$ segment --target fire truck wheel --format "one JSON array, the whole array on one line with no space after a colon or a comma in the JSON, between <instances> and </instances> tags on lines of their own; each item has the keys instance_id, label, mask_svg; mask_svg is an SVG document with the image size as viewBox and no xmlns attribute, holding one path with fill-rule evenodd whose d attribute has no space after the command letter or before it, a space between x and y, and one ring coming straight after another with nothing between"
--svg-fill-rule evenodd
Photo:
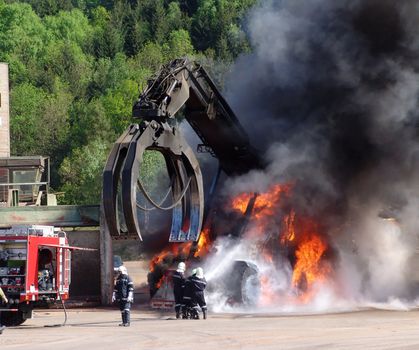
<instances>
[{"instance_id":1,"label":"fire truck wheel","mask_svg":"<svg viewBox=\"0 0 419 350\"><path fill-rule=\"evenodd\" d=\"M21 325L25 320L23 316L23 312L20 310L16 312L1 312L1 324L7 327L11 327Z\"/></svg>"}]
</instances>

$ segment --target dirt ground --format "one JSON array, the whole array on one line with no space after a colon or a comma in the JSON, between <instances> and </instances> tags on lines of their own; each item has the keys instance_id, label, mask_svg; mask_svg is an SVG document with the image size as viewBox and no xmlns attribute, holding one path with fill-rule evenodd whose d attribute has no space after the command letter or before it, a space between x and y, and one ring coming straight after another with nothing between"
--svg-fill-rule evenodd
<instances>
[{"instance_id":1,"label":"dirt ground","mask_svg":"<svg viewBox=\"0 0 419 350\"><path fill-rule=\"evenodd\" d=\"M7 328L0 337L0 349L80 349L84 350L107 349L200 349L365 349L419 349L419 310L407 311L387 311L371 309L348 313L340 313L317 315L245 314L218 314L210 313L208 320L176 320L172 312L158 312L149 308L146 282L147 264L139 262L126 262L125 264L136 285L136 301L132 313L131 327L117 327L121 316L117 308L98 308L70 309L67 313L67 324L63 327L58 326L64 322L63 310L35 310L33 319L27 320L22 326Z\"/></svg>"},{"instance_id":2,"label":"dirt ground","mask_svg":"<svg viewBox=\"0 0 419 350\"><path fill-rule=\"evenodd\" d=\"M175 320L170 313L162 314L150 311L144 311L140 308L132 311L132 320L131 327L118 327L119 311L115 309L96 309L70 310L66 327L50 327L62 323L64 319L62 311L58 310L48 311L37 311L33 318L20 327L6 329L0 337L0 349L45 349L49 348L70 349L201 349L383 349L419 349L419 311L406 312L367 310L360 312L336 314L298 316L230 314L211 314L208 320Z\"/></svg>"}]
</instances>

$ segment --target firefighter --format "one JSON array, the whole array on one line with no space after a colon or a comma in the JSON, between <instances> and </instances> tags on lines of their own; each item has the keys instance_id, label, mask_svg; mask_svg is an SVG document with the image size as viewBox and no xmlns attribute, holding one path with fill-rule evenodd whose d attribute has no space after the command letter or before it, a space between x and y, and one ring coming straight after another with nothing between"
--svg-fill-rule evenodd
<instances>
[{"instance_id":1,"label":"firefighter","mask_svg":"<svg viewBox=\"0 0 419 350\"><path fill-rule=\"evenodd\" d=\"M204 295L204 291L206 287L206 281L203 270L200 266L192 271L192 275L185 281L184 295L185 311L183 314L183 318L199 319L199 308L201 308L203 314L203 318L206 319L207 317L207 308L205 299Z\"/></svg>"},{"instance_id":2,"label":"firefighter","mask_svg":"<svg viewBox=\"0 0 419 350\"><path fill-rule=\"evenodd\" d=\"M6 296L1 287L0 288L0 298L4 303L8 303L8 300ZM0 333L1 335L6 327L0 324Z\"/></svg>"},{"instance_id":3,"label":"firefighter","mask_svg":"<svg viewBox=\"0 0 419 350\"><path fill-rule=\"evenodd\" d=\"M193 292L192 278L196 273L196 269L193 269L191 275L185 281L184 286L183 297L182 318L185 319L191 318L191 311L193 307L193 300L192 302Z\"/></svg>"},{"instance_id":4,"label":"firefighter","mask_svg":"<svg viewBox=\"0 0 419 350\"><path fill-rule=\"evenodd\" d=\"M131 303L133 303L133 296L134 288L132 280L129 276L127 270L124 265L118 268L118 276L115 283L115 286L112 298L112 302L117 301L119 304L120 309L122 318L122 323L118 325L126 327L130 326L130 313Z\"/></svg>"},{"instance_id":5,"label":"firefighter","mask_svg":"<svg viewBox=\"0 0 419 350\"><path fill-rule=\"evenodd\" d=\"M184 262L180 262L177 267L177 270L173 273L172 278L174 295L175 299L175 305L176 319L179 319L180 317L183 306L183 298L185 283L185 279L184 274L186 266Z\"/></svg>"},{"instance_id":6,"label":"firefighter","mask_svg":"<svg viewBox=\"0 0 419 350\"><path fill-rule=\"evenodd\" d=\"M195 318L199 318L198 305L201 309L203 314L203 318L206 319L207 317L207 307L205 299L204 292L207 283L205 278L203 269L201 267L197 267L195 275L191 276L192 292L192 304L195 311Z\"/></svg>"}]
</instances>

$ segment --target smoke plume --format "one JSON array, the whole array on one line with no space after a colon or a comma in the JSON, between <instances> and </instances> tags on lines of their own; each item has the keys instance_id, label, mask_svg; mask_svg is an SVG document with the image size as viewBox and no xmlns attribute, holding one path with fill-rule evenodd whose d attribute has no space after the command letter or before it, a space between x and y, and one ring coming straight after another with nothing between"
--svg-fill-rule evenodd
<instances>
[{"instance_id":1,"label":"smoke plume","mask_svg":"<svg viewBox=\"0 0 419 350\"><path fill-rule=\"evenodd\" d=\"M253 52L239 58L233 68L227 83L227 97L254 144L265 154L269 165L264 171L256 171L228 182L225 188L230 193L266 191L274 183L294 183L292 204L298 212L318 219L325 229L324 234L338 253L336 264L340 294L348 299L386 302L394 298L413 300L416 296L411 262L417 240L419 221L419 137L418 133L419 113L419 1L355 0L283 0L279 1L264 1L249 13L247 24Z\"/></svg>"}]
</instances>

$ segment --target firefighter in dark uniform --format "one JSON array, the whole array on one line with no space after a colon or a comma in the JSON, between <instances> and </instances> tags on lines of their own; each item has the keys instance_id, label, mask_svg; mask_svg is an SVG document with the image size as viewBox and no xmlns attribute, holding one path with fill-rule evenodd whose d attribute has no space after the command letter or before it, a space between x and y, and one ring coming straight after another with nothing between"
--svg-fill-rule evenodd
<instances>
[{"instance_id":1,"label":"firefighter in dark uniform","mask_svg":"<svg viewBox=\"0 0 419 350\"><path fill-rule=\"evenodd\" d=\"M118 325L126 327L130 326L130 310L133 299L134 288L132 280L128 275L127 270L124 266L120 266L118 270L119 274L116 280L113 294L112 301L117 301L121 311L122 323Z\"/></svg>"},{"instance_id":2,"label":"firefighter in dark uniform","mask_svg":"<svg viewBox=\"0 0 419 350\"><path fill-rule=\"evenodd\" d=\"M8 302L8 300L6 296L1 287L0 288L0 300L5 303L7 304ZM0 322L0 333L1 335L6 327L2 325L1 324ZM1 318L0 320L1 322Z\"/></svg>"},{"instance_id":3,"label":"firefighter in dark uniform","mask_svg":"<svg viewBox=\"0 0 419 350\"><path fill-rule=\"evenodd\" d=\"M202 311L204 320L207 318L207 307L204 295L204 291L207 283L204 274L203 270L200 266L196 269L194 269L192 275L185 281L184 298L185 308L186 312L184 312L184 318L188 318L199 319L199 307Z\"/></svg>"},{"instance_id":4,"label":"firefighter in dark uniform","mask_svg":"<svg viewBox=\"0 0 419 350\"><path fill-rule=\"evenodd\" d=\"M202 267L197 267L195 275L191 276L192 288L192 302L193 306L196 310L197 318L199 318L198 305L201 309L203 314L203 318L206 319L207 317L207 307L204 295L204 291L207 284Z\"/></svg>"},{"instance_id":5,"label":"firefighter in dark uniform","mask_svg":"<svg viewBox=\"0 0 419 350\"><path fill-rule=\"evenodd\" d=\"M180 262L177 267L177 270L173 273L172 277L173 285L173 289L175 301L175 306L176 318L179 319L181 314L181 312L183 305L183 298L185 283L185 279L184 274L186 266L184 262Z\"/></svg>"},{"instance_id":6,"label":"firefighter in dark uniform","mask_svg":"<svg viewBox=\"0 0 419 350\"><path fill-rule=\"evenodd\" d=\"M191 276L190 276L185 280L183 296L183 300L182 317L183 319L187 319L191 317L191 311L193 307L192 296L193 298L193 287L191 279L196 273L196 269L193 269L192 272Z\"/></svg>"}]
</instances>

